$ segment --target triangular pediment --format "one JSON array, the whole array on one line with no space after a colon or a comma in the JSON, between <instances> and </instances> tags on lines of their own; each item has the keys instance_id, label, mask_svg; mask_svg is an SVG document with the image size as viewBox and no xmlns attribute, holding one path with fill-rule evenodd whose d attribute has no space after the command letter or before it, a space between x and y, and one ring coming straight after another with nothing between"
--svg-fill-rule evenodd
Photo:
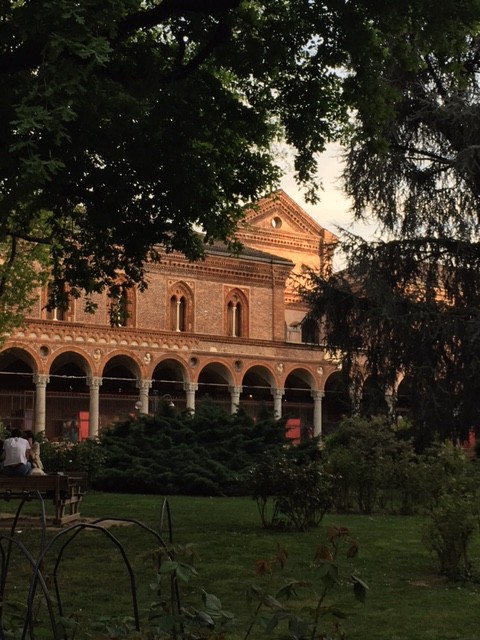
<instances>
[{"instance_id":1,"label":"triangular pediment","mask_svg":"<svg viewBox=\"0 0 480 640\"><path fill-rule=\"evenodd\" d=\"M262 199L253 207L246 212L244 219L239 228L240 233L247 233L261 230L262 234L274 237L288 236L314 240L329 234L332 240L336 237L322 227L299 205L281 189L267 197Z\"/></svg>"}]
</instances>

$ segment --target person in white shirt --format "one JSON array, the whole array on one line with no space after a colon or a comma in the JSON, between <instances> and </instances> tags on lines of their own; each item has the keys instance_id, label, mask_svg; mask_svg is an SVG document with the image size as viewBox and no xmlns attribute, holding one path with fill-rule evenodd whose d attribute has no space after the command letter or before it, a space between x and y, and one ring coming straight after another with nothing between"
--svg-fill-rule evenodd
<instances>
[{"instance_id":1,"label":"person in white shirt","mask_svg":"<svg viewBox=\"0 0 480 640\"><path fill-rule=\"evenodd\" d=\"M4 456L3 465L1 471L2 475L13 476L29 476L32 472L32 464L30 460L30 454L31 448L28 440L24 438L21 429L13 429L11 436L4 441L3 448Z\"/></svg>"}]
</instances>

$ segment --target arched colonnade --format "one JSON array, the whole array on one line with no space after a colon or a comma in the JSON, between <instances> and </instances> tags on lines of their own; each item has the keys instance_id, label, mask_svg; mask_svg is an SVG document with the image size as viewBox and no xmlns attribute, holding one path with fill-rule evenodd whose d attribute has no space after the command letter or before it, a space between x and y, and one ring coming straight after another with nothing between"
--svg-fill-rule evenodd
<instances>
[{"instance_id":1,"label":"arched colonnade","mask_svg":"<svg viewBox=\"0 0 480 640\"><path fill-rule=\"evenodd\" d=\"M261 406L267 406L276 415L296 418L307 432L316 435L333 431L343 415L350 412L351 398L335 365L326 370L282 364L235 360L214 356L199 356L166 354L156 359L147 353L140 358L134 353L118 349L105 356L97 349L87 352L79 348L65 347L52 353L32 350L29 346L19 345L0 351L0 418L5 426L18 426L44 432L48 438L61 438L71 423L82 421L83 437L96 437L100 429L137 411L147 414L157 412L163 399L167 396L173 400L176 408L194 410L199 399L208 397L216 404L233 413L240 407L255 416Z\"/></svg>"}]
</instances>

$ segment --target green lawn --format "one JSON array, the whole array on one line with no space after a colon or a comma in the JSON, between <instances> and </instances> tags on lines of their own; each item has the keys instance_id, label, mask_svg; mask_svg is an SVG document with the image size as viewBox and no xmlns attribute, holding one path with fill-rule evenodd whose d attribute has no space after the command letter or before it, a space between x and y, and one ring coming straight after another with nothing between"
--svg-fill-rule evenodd
<instances>
[{"instance_id":1,"label":"green lawn","mask_svg":"<svg viewBox=\"0 0 480 640\"><path fill-rule=\"evenodd\" d=\"M199 553L198 576L184 589L183 601L200 603L200 590L204 589L218 596L225 607L234 613L238 621L238 631L227 637L239 639L248 617L244 594L250 584L262 585L272 594L285 578L315 579L316 569L312 562L316 547L324 538L324 527L334 524L347 527L360 544L360 552L354 563L356 572L370 587L364 604L355 601L349 586L333 591L332 601L339 603L349 616L343 623L349 640L477 640L479 636L480 585L448 583L437 575L435 559L423 547L420 534L421 519L417 517L344 515L327 517L321 529L304 533L266 532L260 526L255 503L247 498L211 498L170 497L169 502L173 522L174 542L180 544L195 543ZM96 619L100 615L125 615L129 613L128 582L120 561L120 553L102 533L86 530L66 551L60 575L67 613L74 610L80 615ZM142 496L89 493L82 504L82 517L132 517L158 529L162 499L157 496ZM115 526L108 529L123 544L139 575L138 592L143 604L151 600L149 585L153 576L149 554L154 545L153 538L134 526ZM288 560L283 571L263 579L255 575L255 561L273 559L278 545L288 550ZM22 593L22 584L28 580L29 569L19 562L17 553L8 593ZM31 548L35 548L38 532L23 527L17 537ZM476 540L472 552L472 559L480 573L480 543ZM298 606L315 604L311 591L305 591ZM255 639L265 637L259 628L251 637Z\"/></svg>"}]
</instances>

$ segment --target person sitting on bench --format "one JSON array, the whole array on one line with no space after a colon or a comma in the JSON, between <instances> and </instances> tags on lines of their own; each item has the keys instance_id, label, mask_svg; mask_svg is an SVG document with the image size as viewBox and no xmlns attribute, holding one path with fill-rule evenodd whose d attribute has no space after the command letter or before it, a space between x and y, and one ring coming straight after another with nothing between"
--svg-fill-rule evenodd
<instances>
[{"instance_id":1,"label":"person sitting on bench","mask_svg":"<svg viewBox=\"0 0 480 640\"><path fill-rule=\"evenodd\" d=\"M30 445L29 460L32 465L32 475L46 475L40 455L40 446L39 442L35 440L35 434L30 430L24 430L22 433L23 437L26 438Z\"/></svg>"},{"instance_id":2,"label":"person sitting on bench","mask_svg":"<svg viewBox=\"0 0 480 640\"><path fill-rule=\"evenodd\" d=\"M11 436L5 440L3 446L4 456L3 465L1 471L1 475L14 476L29 476L32 472L32 464L30 461L30 454L31 448L28 440L24 438L21 430L16 428L11 431Z\"/></svg>"}]
</instances>

